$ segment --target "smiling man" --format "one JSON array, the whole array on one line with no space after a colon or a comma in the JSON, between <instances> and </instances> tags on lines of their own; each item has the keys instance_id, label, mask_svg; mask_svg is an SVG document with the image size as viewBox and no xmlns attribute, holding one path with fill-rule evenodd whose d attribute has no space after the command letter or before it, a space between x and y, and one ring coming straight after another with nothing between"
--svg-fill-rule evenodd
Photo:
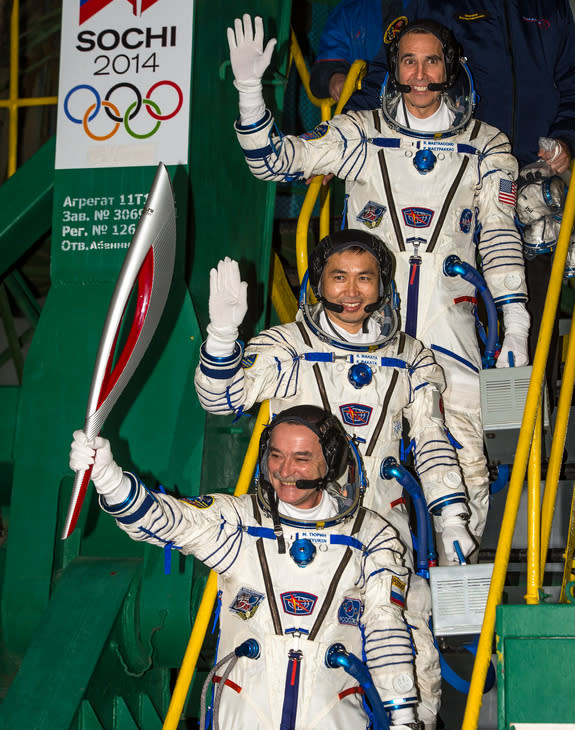
<instances>
[{"instance_id":1,"label":"smiling man","mask_svg":"<svg viewBox=\"0 0 575 730\"><path fill-rule=\"evenodd\" d=\"M453 447L447 437L441 410L441 393L445 386L444 377L431 352L418 341L399 330L398 305L392 280L393 258L381 241L365 230L340 230L324 238L309 255L309 287L303 292L296 321L265 330L249 341L243 354L237 332L247 310L246 284L242 282L237 262L225 258L210 274L209 323L194 380L201 405L212 414L239 414L268 398L272 415L298 404L314 404L337 416L357 444L364 461L369 484L363 501L380 514L396 528L406 549L407 564L413 568L409 520L400 483L380 477L381 461L390 456L400 460L403 434L413 446L415 463L430 511L438 515L439 539L448 561L458 563L453 544L457 539L467 555L476 547L467 529L467 500ZM421 695L417 716L432 730L439 705L441 682L438 657L429 628L431 601L426 581L414 574L410 582L406 612L417 651L415 661L418 687ZM297 467L283 464L274 471L287 495ZM281 447L276 457L282 461ZM317 303L310 302L312 291Z\"/></svg>"},{"instance_id":2,"label":"smiling man","mask_svg":"<svg viewBox=\"0 0 575 730\"><path fill-rule=\"evenodd\" d=\"M270 482L280 502L298 509L310 510L318 506L322 500L323 493L317 489L302 489L297 482L314 482L326 477L327 467L318 439L310 439L308 428L302 424L285 422L278 424L274 430L270 442L267 461Z\"/></svg>"},{"instance_id":3,"label":"smiling man","mask_svg":"<svg viewBox=\"0 0 575 730\"><path fill-rule=\"evenodd\" d=\"M132 539L193 555L218 573L220 634L216 659L218 672L210 672L206 681L213 683L210 721L201 713L200 728L216 727L241 730L304 730L308 728L372 728L364 703L364 692L381 724L388 719L396 730L422 730L415 711L416 700L412 644L403 611L409 576L395 531L383 518L361 505L365 484L361 459L336 417L314 406L297 406L284 411L264 429L260 441L256 493L237 497L220 493L180 498L147 489L133 473L125 472L114 462L109 441L99 437L88 443L83 431L75 431L70 456L70 468L81 471L93 464L92 479L100 496L100 505ZM342 649L348 666L360 668L364 674L346 673L339 665L326 663L327 654Z\"/></svg>"},{"instance_id":4,"label":"smiling man","mask_svg":"<svg viewBox=\"0 0 575 730\"><path fill-rule=\"evenodd\" d=\"M440 107L441 99L441 92L436 88L445 82L446 78L442 44L437 37L429 33L413 31L403 37L399 47L398 62L398 81L403 86L408 86L410 90L404 92L403 98L406 108L412 115L421 119L426 118L437 112Z\"/></svg>"},{"instance_id":5,"label":"smiling man","mask_svg":"<svg viewBox=\"0 0 575 730\"><path fill-rule=\"evenodd\" d=\"M321 286L325 300L333 303L338 306L329 310L331 320L338 326L350 333L354 334L361 330L363 323L366 319L365 307L377 302L379 285L379 272L377 262L373 255L361 248L355 247L331 255L326 263L321 279Z\"/></svg>"}]
</instances>

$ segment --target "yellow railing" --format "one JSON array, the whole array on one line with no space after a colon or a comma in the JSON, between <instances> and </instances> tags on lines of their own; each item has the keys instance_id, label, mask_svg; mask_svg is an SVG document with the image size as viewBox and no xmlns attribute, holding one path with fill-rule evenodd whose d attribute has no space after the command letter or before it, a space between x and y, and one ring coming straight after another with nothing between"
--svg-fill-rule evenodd
<instances>
[{"instance_id":1,"label":"yellow railing","mask_svg":"<svg viewBox=\"0 0 575 730\"><path fill-rule=\"evenodd\" d=\"M19 98L19 0L13 0L10 24L10 57L9 80L9 98L0 100L0 108L8 109L8 140L7 177L11 177L16 171L18 167L18 134L19 108L24 107L51 105L57 103L57 97L43 97ZM20 349L20 339L16 332L5 282L0 282L0 320L3 324L8 339L8 349L11 355L18 380L21 384L23 375L24 359Z\"/></svg>"},{"instance_id":2,"label":"yellow railing","mask_svg":"<svg viewBox=\"0 0 575 730\"><path fill-rule=\"evenodd\" d=\"M560 234L555 252L534 361L508 492L495 558L493 576L490 588L462 726L462 730L477 730L484 685L492 653L496 608L501 601L521 494L532 441L537 427L536 448L539 441L539 415L542 389L553 328L557 310L568 249L575 216L575 184L571 184L568 191ZM536 604L538 591L542 584L564 443L575 374L575 321L572 322L568 351L568 361L565 366L547 475L541 517L539 521L537 489L534 485L536 479L540 479L540 462L537 450L532 458L529 501L532 512L529 519L529 564L527 602ZM539 539L540 549L537 556L535 548Z\"/></svg>"},{"instance_id":3,"label":"yellow railing","mask_svg":"<svg viewBox=\"0 0 575 730\"><path fill-rule=\"evenodd\" d=\"M309 185L299 216L296 231L296 256L299 280L301 282L307 270L308 258L307 254L308 232L312 213L318 196L321 191L322 197L320 203L320 224L319 235L320 239L329 234L330 206L329 188L323 184L324 176L319 175L314 177ZM350 68L334 113L339 114L355 89L359 86L361 79L365 75L367 68L366 61L356 60ZM324 107L322 99L322 120L326 121L330 116L324 116L324 108L330 111L333 100L329 99L330 105Z\"/></svg>"},{"instance_id":4,"label":"yellow railing","mask_svg":"<svg viewBox=\"0 0 575 730\"><path fill-rule=\"evenodd\" d=\"M176 730L178 725L212 613L217 593L217 574L212 570L208 577L177 679L163 726L163 730ZM293 321L297 310L297 303L294 297L278 257L274 253L272 286L271 290L272 302L281 322ZM260 436L269 417L269 402L266 400L261 404L234 494L239 496L247 492L256 466ZM291 59L295 64L310 100L322 109L322 120L329 120L331 107L335 102L331 99L318 99L311 94L309 83L309 73L295 35L292 30L290 47ZM323 179L319 175L310 186L304 202L307 218L305 218L305 254L301 254L302 244L296 243L298 266L298 272L300 283L307 268L307 231L312 211ZM366 65L364 61L356 61L351 68L343 88L341 97L335 112L339 112L357 85L358 79L365 75ZM322 236L329 232L329 197L324 185L325 195L322 200L322 213L320 217L320 233L322 230L322 219L325 232ZM302 207L296 237L301 236L300 227L304 209ZM305 267L301 274L300 259L304 261ZM312 186L315 193L310 205Z\"/></svg>"},{"instance_id":5,"label":"yellow railing","mask_svg":"<svg viewBox=\"0 0 575 730\"><path fill-rule=\"evenodd\" d=\"M7 173L8 177L12 176L18 167L17 159L18 137L18 112L21 107L52 105L57 104L57 97L32 97L23 99L19 98L19 87L18 83L19 75L19 0L13 0L10 27L10 67L9 98L5 100L0 100L0 108L7 108L9 113L8 169Z\"/></svg>"},{"instance_id":6,"label":"yellow railing","mask_svg":"<svg viewBox=\"0 0 575 730\"><path fill-rule=\"evenodd\" d=\"M199 655L212 613L217 593L217 574L211 570L207 581L194 623L163 726L163 730L176 730L185 702ZM269 403L266 399L261 405L252 433L242 468L234 492L234 496L239 496L247 493L252 479L254 469L257 459L260 436L269 418Z\"/></svg>"},{"instance_id":7,"label":"yellow railing","mask_svg":"<svg viewBox=\"0 0 575 730\"><path fill-rule=\"evenodd\" d=\"M320 227L319 231L320 239L329 234L330 206L330 195L328 186L322 184L324 178L320 175L313 178L309 185L299 216L296 231L296 256L299 281L301 282L307 270L307 250L309 226L313 210L319 194L321 193L320 210ZM290 43L290 52L310 101L320 108L322 121L327 121L331 116L331 109L335 102L330 98L321 99L312 95L310 87L310 76L295 34L292 29ZM367 70L367 63L362 60L356 60L350 68L334 113L339 114L355 89L360 87L360 83Z\"/></svg>"}]
</instances>

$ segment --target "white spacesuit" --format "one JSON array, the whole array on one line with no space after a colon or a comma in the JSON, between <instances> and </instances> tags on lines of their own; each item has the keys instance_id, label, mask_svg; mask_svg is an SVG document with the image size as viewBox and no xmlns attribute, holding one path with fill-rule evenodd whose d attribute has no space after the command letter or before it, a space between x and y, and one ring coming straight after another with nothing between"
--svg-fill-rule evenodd
<instances>
[{"instance_id":1,"label":"white spacesuit","mask_svg":"<svg viewBox=\"0 0 575 730\"><path fill-rule=\"evenodd\" d=\"M352 676L325 663L329 648L339 644L367 665L374 685L395 728L419 728L414 712L416 693L413 674L413 647L402 612L410 574L402 560L403 549L394 531L378 514L362 508L363 477L360 456L337 420L317 407L299 407L285 411L264 431L260 443L258 494L239 497L217 494L178 499L146 489L133 474L123 473L113 461L108 441L97 439L93 478L103 507L132 538L193 555L217 572L221 604L218 655L221 671L213 677L219 727L258 730L329 728L340 729L369 727L363 703L363 690ZM302 509L278 499L277 480L289 473L303 479L308 467L272 467L271 454L285 443L273 444L273 430L287 424L316 435L327 467L320 479L295 482L298 491L321 494L318 506ZM82 432L75 432L70 462L73 469L87 468L95 455ZM252 650L227 669L221 659L249 640ZM286 446L287 459L301 457Z\"/></svg>"},{"instance_id":2,"label":"white spacesuit","mask_svg":"<svg viewBox=\"0 0 575 730\"><path fill-rule=\"evenodd\" d=\"M480 352L476 334L476 287L460 278L444 274L444 260L453 254L475 267L478 253L484 277L497 306L503 310L505 337L497 366L508 366L508 352L513 351L516 365L527 364L528 315L524 307L526 292L521 241L514 224L517 166L505 134L472 118L473 99L468 72L460 59L460 50L447 28L423 20L421 31L438 37L443 58L430 59L445 73L443 83L428 83L426 67L412 86L399 83L395 77L398 48L403 36L414 31L412 23L394 40L395 60L390 60L390 74L382 96L382 109L341 114L299 137L278 134L271 114L265 107L257 85L271 57L272 40L263 51L263 29L258 21L253 39L249 15L228 31L231 61L240 95L240 118L236 124L237 135L252 174L263 180L283 181L333 172L346 181L348 227L368 229L384 241L396 258L395 278L401 303L402 329L421 340L432 351L445 372L447 387L443 394L446 424L461 448L458 453L471 508L470 528L479 541L485 526L489 492L488 473L484 453L479 391ZM419 93L437 89L438 109L426 119L415 118L405 106L406 90L413 88Z\"/></svg>"},{"instance_id":3,"label":"white spacesuit","mask_svg":"<svg viewBox=\"0 0 575 730\"><path fill-rule=\"evenodd\" d=\"M440 514L446 504L460 504L462 512L466 512L466 498L454 449L447 436L441 409L441 393L445 388L445 379L431 352L418 341L398 330L397 315L390 300L393 296L390 277L391 258L375 237L360 231L339 231L324 239L310 256L310 269L318 269L313 285L316 290L325 261L333 251L360 244L384 261L385 301L380 310L366 317L363 331L351 341L348 333L339 332L326 315L323 302L308 307L306 296L295 321L264 330L249 341L242 356L239 344L229 357L213 357L209 339L200 349L200 361L195 374L196 391L204 409L218 415L237 414L249 409L256 403L269 399L271 415L297 404L315 404L335 414L351 436L355 437L365 465L369 486L364 499L365 505L377 511L397 528L405 544L410 547L411 540L401 486L394 480L388 481L380 476L381 463L387 456L403 461L401 451L404 428L413 448L416 469L431 514ZM234 287L229 279L221 288L229 291ZM212 287L210 294L212 302L218 295ZM213 320L207 329L213 331ZM220 262L221 270L227 262Z\"/></svg>"},{"instance_id":4,"label":"white spacesuit","mask_svg":"<svg viewBox=\"0 0 575 730\"><path fill-rule=\"evenodd\" d=\"M554 175L552 170L542 159L521 169L518 183L517 216L522 225L525 259L532 259L538 255L553 252L556 246L561 225L569 177L566 173L562 176ZM575 238L572 234L567 256L564 278L568 279L575 277Z\"/></svg>"},{"instance_id":5,"label":"white spacesuit","mask_svg":"<svg viewBox=\"0 0 575 730\"><path fill-rule=\"evenodd\" d=\"M310 255L309 266L311 286L320 303L309 307L306 287L302 289L301 306L295 322L267 329L249 341L243 357L236 336L247 307L245 285L240 280L238 264L227 259L211 272L209 337L200 349L200 361L194 378L201 405L212 414L236 414L269 397L272 415L301 402L318 405L336 415L355 439L365 464L368 482L364 503L385 517L396 528L408 549L407 558L411 568L411 532L400 484L381 478L381 462L390 455L400 461L402 434L408 429L415 456L415 464L430 511L436 514L445 553L452 562L458 562L453 545L456 538L467 555L475 548L466 528L467 510L466 497L454 450L446 433L441 411L441 392L445 386L442 370L421 343L398 330L398 320L391 276L392 257L379 240L367 232L347 229L325 237ZM327 315L335 305L324 295L321 283L327 262L342 252L357 249L371 254L379 271L374 302L357 316L362 321L360 331L354 335L342 329ZM414 575L410 585L406 614L415 631L417 681L421 696L419 715L431 729L440 704L440 673L438 657L428 625L431 608L430 591L424 579ZM346 273L338 268L338 277Z\"/></svg>"}]
</instances>

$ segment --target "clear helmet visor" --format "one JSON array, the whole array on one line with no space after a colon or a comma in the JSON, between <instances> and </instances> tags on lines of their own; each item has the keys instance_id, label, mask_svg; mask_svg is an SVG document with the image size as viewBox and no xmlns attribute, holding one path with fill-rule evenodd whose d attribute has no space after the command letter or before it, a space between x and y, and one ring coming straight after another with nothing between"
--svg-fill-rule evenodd
<instances>
[{"instance_id":1,"label":"clear helmet visor","mask_svg":"<svg viewBox=\"0 0 575 730\"><path fill-rule=\"evenodd\" d=\"M396 82L387 75L382 87L381 98L382 111L388 125L400 133L421 138L437 139L454 135L465 130L471 120L475 106L476 98L472 77L465 62L461 59L455 82L448 90L432 92L440 102L438 109L430 116L423 118L419 118L411 114L405 100L409 98L409 92L401 92L397 87Z\"/></svg>"},{"instance_id":2,"label":"clear helmet visor","mask_svg":"<svg viewBox=\"0 0 575 730\"><path fill-rule=\"evenodd\" d=\"M305 322L315 335L324 342L338 348L354 352L370 352L386 345L395 337L399 329L399 299L392 281L388 290L381 293L379 307L368 315L362 328L366 334L359 342L354 339L347 339L345 331L338 327L329 316L322 303L317 303L308 283L308 276L306 272L300 289L299 306Z\"/></svg>"}]
</instances>

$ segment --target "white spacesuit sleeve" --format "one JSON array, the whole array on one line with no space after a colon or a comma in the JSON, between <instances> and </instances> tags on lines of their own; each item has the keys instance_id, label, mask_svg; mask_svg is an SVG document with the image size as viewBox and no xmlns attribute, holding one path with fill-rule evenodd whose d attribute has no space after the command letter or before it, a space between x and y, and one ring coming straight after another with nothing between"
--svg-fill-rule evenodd
<instances>
[{"instance_id":1,"label":"white spacesuit sleeve","mask_svg":"<svg viewBox=\"0 0 575 730\"><path fill-rule=\"evenodd\" d=\"M205 495L179 499L162 493L149 491L132 473L124 472L131 485L130 494L121 505L109 505L101 496L100 501L101 508L115 518L119 527L136 541L144 541L162 547L169 547L187 555L191 554L219 573L224 573L233 563L239 551L241 540L229 540L230 536L241 534L243 527L240 500L228 495Z\"/></svg>"},{"instance_id":2,"label":"white spacesuit sleeve","mask_svg":"<svg viewBox=\"0 0 575 730\"><path fill-rule=\"evenodd\" d=\"M301 136L285 135L278 131L271 113L267 109L264 117L257 123L245 127L237 122L235 126L237 135L248 165L253 175L261 180L290 182L296 179L305 179L318 174L334 173L339 178L353 180L360 172L365 162L368 146L365 130L366 113L358 112L338 115L329 122L323 122Z\"/></svg>"},{"instance_id":3,"label":"white spacesuit sleeve","mask_svg":"<svg viewBox=\"0 0 575 730\"><path fill-rule=\"evenodd\" d=\"M300 362L295 344L294 324L278 326L264 331L249 341L242 360L240 353L224 362L221 357L217 362L202 347L200 353L200 361L195 374L195 387L202 407L210 413L225 415L249 409L253 404L273 397L282 398L289 398L297 393Z\"/></svg>"},{"instance_id":4,"label":"white spacesuit sleeve","mask_svg":"<svg viewBox=\"0 0 575 730\"><path fill-rule=\"evenodd\" d=\"M445 381L442 369L436 362L431 351L424 347L417 341L413 340L414 354L411 360L411 373L412 399L410 405L403 412L409 424L409 434L413 445L416 471L421 482L429 511L439 512L445 504L467 502L465 491L454 447L450 442L444 421L441 394L445 388Z\"/></svg>"},{"instance_id":5,"label":"white spacesuit sleeve","mask_svg":"<svg viewBox=\"0 0 575 730\"><path fill-rule=\"evenodd\" d=\"M527 301L527 296L521 238L514 222L516 199L516 180L518 172L517 160L511 155L509 141L505 135L491 127L484 125L492 134L483 148L479 161L480 178L479 187L476 197L476 204L480 226L479 247L482 271L495 302L498 307L508 303Z\"/></svg>"},{"instance_id":6,"label":"white spacesuit sleeve","mask_svg":"<svg viewBox=\"0 0 575 730\"><path fill-rule=\"evenodd\" d=\"M374 535L368 544L364 562L364 611L362 617L362 625L365 636L366 663L386 709L414 706L417 701L417 692L415 684L413 665L413 648L409 631L404 618L404 613L409 581L409 571L404 567L402 557L404 549L390 526L375 513L368 512L365 528Z\"/></svg>"}]
</instances>

